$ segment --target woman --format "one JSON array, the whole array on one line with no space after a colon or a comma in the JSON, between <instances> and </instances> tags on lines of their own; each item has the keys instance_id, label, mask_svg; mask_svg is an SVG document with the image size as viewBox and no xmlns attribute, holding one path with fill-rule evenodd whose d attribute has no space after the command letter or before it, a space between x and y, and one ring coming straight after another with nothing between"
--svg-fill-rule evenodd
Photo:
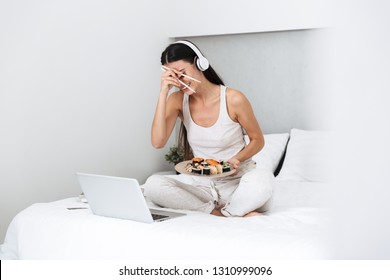
<instances>
[{"instance_id":1,"label":"woman","mask_svg":"<svg viewBox=\"0 0 390 280\"><path fill-rule=\"evenodd\" d=\"M156 175L149 177L145 185L145 194L151 201L160 206L177 209L197 210L219 216L243 216L247 217L260 215L269 208L273 190L274 180L273 174L256 167L251 157L260 151L264 145L264 138L251 106L244 94L237 90L225 87L222 81L196 46L188 41L179 41L168 46L161 55L161 63L163 67L159 97L152 126L151 137L152 145L156 148L161 148L165 146L174 128L177 118L183 121L179 139L185 152L186 159L193 157L208 158L227 161L238 171L231 176L215 179L210 179L205 176L171 175L166 176ZM246 146L243 135L243 128L248 135L251 142ZM176 87L180 90L169 94L172 87Z\"/></svg>"}]
</instances>

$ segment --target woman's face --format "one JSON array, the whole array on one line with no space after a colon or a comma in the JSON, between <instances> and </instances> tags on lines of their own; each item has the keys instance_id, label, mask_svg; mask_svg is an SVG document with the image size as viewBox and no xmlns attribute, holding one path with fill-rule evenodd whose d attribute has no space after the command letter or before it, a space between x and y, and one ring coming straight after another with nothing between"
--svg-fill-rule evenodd
<instances>
[{"instance_id":1,"label":"woman's face","mask_svg":"<svg viewBox=\"0 0 390 280\"><path fill-rule=\"evenodd\" d=\"M173 70L176 74L180 81L184 83L194 90L195 92L197 88L199 84L199 83L190 79L189 78L182 75L183 74L190 77L200 80L202 79L202 72L198 70L195 64L192 64L183 60L178 60L180 61L171 62L166 64L165 66ZM193 92L189 89L183 85L179 88L185 93L191 95Z\"/></svg>"}]
</instances>

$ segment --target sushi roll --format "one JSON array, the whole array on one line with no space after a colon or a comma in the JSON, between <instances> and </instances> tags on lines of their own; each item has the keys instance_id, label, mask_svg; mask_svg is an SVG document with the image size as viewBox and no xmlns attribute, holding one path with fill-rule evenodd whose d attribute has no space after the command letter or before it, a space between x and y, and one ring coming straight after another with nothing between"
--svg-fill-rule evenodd
<instances>
[{"instance_id":1,"label":"sushi roll","mask_svg":"<svg viewBox=\"0 0 390 280\"><path fill-rule=\"evenodd\" d=\"M193 173L201 175L202 171L201 169L197 168L193 168L192 170L192 174Z\"/></svg>"},{"instance_id":2,"label":"sushi roll","mask_svg":"<svg viewBox=\"0 0 390 280\"><path fill-rule=\"evenodd\" d=\"M206 161L209 165L213 166L219 164L218 161L217 161L213 159L207 159Z\"/></svg>"},{"instance_id":3,"label":"sushi roll","mask_svg":"<svg viewBox=\"0 0 390 280\"><path fill-rule=\"evenodd\" d=\"M223 173L226 172L232 171L231 170L231 168L229 164L227 163L224 164L222 169Z\"/></svg>"},{"instance_id":4,"label":"sushi roll","mask_svg":"<svg viewBox=\"0 0 390 280\"><path fill-rule=\"evenodd\" d=\"M193 158L192 161L193 164L198 163L196 164L200 164L205 160L202 158Z\"/></svg>"},{"instance_id":5,"label":"sushi roll","mask_svg":"<svg viewBox=\"0 0 390 280\"><path fill-rule=\"evenodd\" d=\"M211 173L210 168L211 167L204 167L203 170L203 175L210 175L210 171Z\"/></svg>"}]
</instances>

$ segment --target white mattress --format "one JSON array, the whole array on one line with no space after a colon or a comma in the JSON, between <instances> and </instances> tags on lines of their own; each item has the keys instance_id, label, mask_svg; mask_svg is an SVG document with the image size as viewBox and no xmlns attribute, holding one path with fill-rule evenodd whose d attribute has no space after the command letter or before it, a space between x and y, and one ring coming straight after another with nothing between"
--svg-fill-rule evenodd
<instances>
[{"instance_id":1,"label":"white mattress","mask_svg":"<svg viewBox=\"0 0 390 280\"><path fill-rule=\"evenodd\" d=\"M93 215L89 209L79 210L67 210L68 207L87 207L77 198L70 198L49 203L34 204L19 213L10 224L5 241L0 250L0 259L173 259L328 259L328 254L323 238L327 222L327 209L322 206L321 202L327 190L327 185L318 183L282 181L278 180L274 195L274 206L265 216L246 218L224 218L202 213L186 211L189 215L158 223L148 224Z\"/></svg>"}]
</instances>

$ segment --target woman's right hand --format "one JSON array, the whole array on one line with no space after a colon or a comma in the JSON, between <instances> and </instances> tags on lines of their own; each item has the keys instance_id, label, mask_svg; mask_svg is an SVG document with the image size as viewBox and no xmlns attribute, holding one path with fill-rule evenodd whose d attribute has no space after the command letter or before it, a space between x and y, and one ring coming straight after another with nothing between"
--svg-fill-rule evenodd
<instances>
[{"instance_id":1,"label":"woman's right hand","mask_svg":"<svg viewBox=\"0 0 390 280\"><path fill-rule=\"evenodd\" d=\"M162 73L161 78L160 93L168 94L168 93L173 86L180 88L180 83L178 82L178 78L177 73L170 69L167 69Z\"/></svg>"}]
</instances>

